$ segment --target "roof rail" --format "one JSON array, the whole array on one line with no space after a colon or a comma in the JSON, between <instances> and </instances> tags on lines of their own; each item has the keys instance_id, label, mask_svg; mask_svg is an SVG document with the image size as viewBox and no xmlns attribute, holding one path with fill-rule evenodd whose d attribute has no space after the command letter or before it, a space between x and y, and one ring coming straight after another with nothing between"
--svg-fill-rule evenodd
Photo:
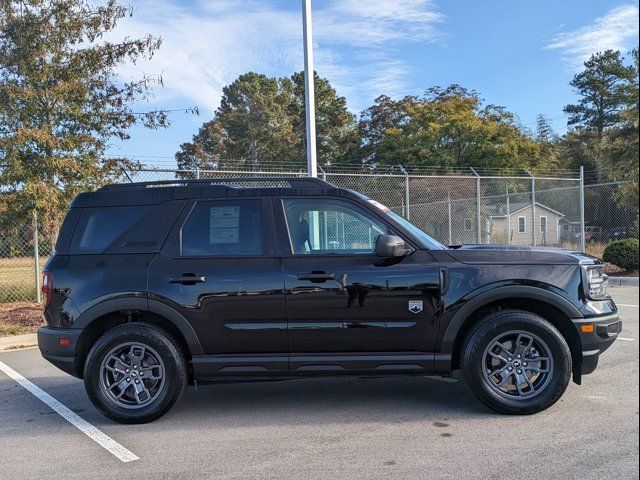
<instances>
[{"instance_id":1,"label":"roof rail","mask_svg":"<svg viewBox=\"0 0 640 480\"><path fill-rule=\"evenodd\" d=\"M122 184L111 184L101 187L99 191L105 191L170 187L205 186L213 186L217 185L228 186L235 188L251 188L253 187L234 186L231 184L238 183L253 183L266 182L283 183L287 184L292 188L316 187L335 188L334 186L327 182L317 178L311 177L245 177L247 178L240 177L236 178L193 179L175 179L146 182L138 182Z\"/></svg>"}]
</instances>

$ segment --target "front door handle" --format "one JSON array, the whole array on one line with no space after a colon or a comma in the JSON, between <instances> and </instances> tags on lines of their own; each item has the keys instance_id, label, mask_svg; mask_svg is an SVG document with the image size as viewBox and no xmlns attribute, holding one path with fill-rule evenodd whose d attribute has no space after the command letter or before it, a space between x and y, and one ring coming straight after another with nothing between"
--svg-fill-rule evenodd
<instances>
[{"instance_id":1,"label":"front door handle","mask_svg":"<svg viewBox=\"0 0 640 480\"><path fill-rule=\"evenodd\" d=\"M306 281L310 281L316 283L320 283L324 282L328 280L335 280L336 277L335 274L330 274L323 272L313 272L311 273L302 273L298 274L298 280Z\"/></svg>"},{"instance_id":2,"label":"front door handle","mask_svg":"<svg viewBox=\"0 0 640 480\"><path fill-rule=\"evenodd\" d=\"M184 273L181 275L169 276L169 283L177 283L185 285L194 285L198 283L204 283L206 279L205 276L199 276L194 273Z\"/></svg>"}]
</instances>

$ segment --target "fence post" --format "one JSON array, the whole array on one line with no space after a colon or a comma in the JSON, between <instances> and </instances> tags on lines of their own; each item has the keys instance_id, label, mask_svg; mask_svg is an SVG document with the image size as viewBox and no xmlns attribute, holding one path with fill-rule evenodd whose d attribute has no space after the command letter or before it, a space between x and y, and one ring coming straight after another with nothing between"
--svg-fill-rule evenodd
<instances>
[{"instance_id":1,"label":"fence post","mask_svg":"<svg viewBox=\"0 0 640 480\"><path fill-rule=\"evenodd\" d=\"M481 208L481 177L474 168L470 167L473 173L476 177L476 200L477 206L476 204L477 226L477 243L482 245L482 231Z\"/></svg>"},{"instance_id":2,"label":"fence post","mask_svg":"<svg viewBox=\"0 0 640 480\"><path fill-rule=\"evenodd\" d=\"M506 193L506 222L507 244L511 246L511 219L510 196L509 189L507 186Z\"/></svg>"},{"instance_id":3,"label":"fence post","mask_svg":"<svg viewBox=\"0 0 640 480\"><path fill-rule=\"evenodd\" d=\"M200 179L200 170L198 166L196 166L196 179Z\"/></svg>"},{"instance_id":4,"label":"fence post","mask_svg":"<svg viewBox=\"0 0 640 480\"><path fill-rule=\"evenodd\" d=\"M320 171L322 176L322 180L325 181L326 181L326 173L323 168L319 165L317 165L317 167Z\"/></svg>"},{"instance_id":5,"label":"fence post","mask_svg":"<svg viewBox=\"0 0 640 480\"><path fill-rule=\"evenodd\" d=\"M450 246L453 244L452 239L452 208L451 195L449 192L448 197L448 245Z\"/></svg>"},{"instance_id":6,"label":"fence post","mask_svg":"<svg viewBox=\"0 0 640 480\"><path fill-rule=\"evenodd\" d=\"M401 165L399 165L399 169L404 175L404 193L405 213L404 217L408 220L410 219L410 206L409 183L409 175L405 168Z\"/></svg>"},{"instance_id":7,"label":"fence post","mask_svg":"<svg viewBox=\"0 0 640 480\"><path fill-rule=\"evenodd\" d=\"M34 246L33 250L34 258L34 279L36 298L37 303L41 303L40 278L39 253L38 231L37 214L34 209L33 216L33 236Z\"/></svg>"},{"instance_id":8,"label":"fence post","mask_svg":"<svg viewBox=\"0 0 640 480\"><path fill-rule=\"evenodd\" d=\"M584 166L580 166L580 208L580 233L581 251L584 252L586 251L586 235L585 212L585 185L584 170Z\"/></svg>"},{"instance_id":9,"label":"fence post","mask_svg":"<svg viewBox=\"0 0 640 480\"><path fill-rule=\"evenodd\" d=\"M536 193L535 189L536 187L536 183L535 178L531 172L527 170L525 170L531 179L531 183L532 217L532 243L535 247L537 243L536 218L537 213L536 210Z\"/></svg>"}]
</instances>

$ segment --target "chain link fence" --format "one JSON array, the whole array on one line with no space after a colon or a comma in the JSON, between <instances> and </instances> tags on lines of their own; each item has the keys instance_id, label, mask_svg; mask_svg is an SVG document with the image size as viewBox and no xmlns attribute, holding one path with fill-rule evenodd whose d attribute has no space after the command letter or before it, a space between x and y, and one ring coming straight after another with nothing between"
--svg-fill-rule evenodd
<instances>
[{"instance_id":1,"label":"chain link fence","mask_svg":"<svg viewBox=\"0 0 640 480\"><path fill-rule=\"evenodd\" d=\"M53 241L39 234L37 222L34 217L33 221L28 221L16 226L10 233L0 233L0 303L4 303L28 301L40 301L39 282L42 272L42 268L51 254Z\"/></svg>"},{"instance_id":2,"label":"chain link fence","mask_svg":"<svg viewBox=\"0 0 640 480\"><path fill-rule=\"evenodd\" d=\"M638 185L627 182L615 182L585 185L580 175L552 177L520 176L482 176L470 168L469 172L446 175L381 174L340 172L321 172L319 176L337 187L355 190L387 206L410 221L442 243L451 245L475 243L550 246L586 251L601 257L605 246L613 241L638 235L638 210L632 206L625 207L621 199L624 190ZM0 233L0 303L39 301L39 280L42 268L51 252L54 239L43 238L38 232L38 222L31 220L12 229L12 233ZM218 179L246 177L265 178L264 186L281 186L277 181L267 180L268 176L284 178L306 176L306 171L252 171L186 170L143 168L130 172L125 176L132 182L214 178Z\"/></svg>"}]
</instances>

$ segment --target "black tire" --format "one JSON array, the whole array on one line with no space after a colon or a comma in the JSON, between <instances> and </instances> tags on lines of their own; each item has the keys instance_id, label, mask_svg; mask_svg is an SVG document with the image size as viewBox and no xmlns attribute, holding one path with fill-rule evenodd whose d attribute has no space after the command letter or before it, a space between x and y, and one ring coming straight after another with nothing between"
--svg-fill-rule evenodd
<instances>
[{"instance_id":1,"label":"black tire","mask_svg":"<svg viewBox=\"0 0 640 480\"><path fill-rule=\"evenodd\" d=\"M92 347L86 359L84 370L84 382L87 393L94 406L105 416L117 422L127 424L139 424L151 422L165 414L178 400L186 388L188 377L187 361L179 346L169 334L159 328L145 324L130 323L118 326L105 333ZM132 384L124 384L125 388L113 389L117 393L128 388L121 399L116 399L108 393L107 383L111 377L114 388L120 380L140 382L120 373L114 374L103 365L110 359L118 356L110 354L122 347L122 352L131 344L139 347L138 353L147 351L147 359L158 357L158 363L145 367L152 370L155 366L156 375L163 378L150 380L148 374L142 383L151 382L146 394L138 395ZM141 405L135 405L135 401L140 397L144 397ZM128 405L122 406L127 398L133 396ZM142 380L142 375L136 380ZM143 346L145 350L139 348Z\"/></svg>"},{"instance_id":2,"label":"black tire","mask_svg":"<svg viewBox=\"0 0 640 480\"><path fill-rule=\"evenodd\" d=\"M462 373L472 393L483 403L490 408L501 413L523 415L533 414L549 408L562 396L570 381L572 370L571 352L563 336L552 324L541 317L530 312L515 310L505 310L492 313L481 320L469 333L464 342L461 353L461 367ZM515 375L507 380L513 384L512 391L502 392L511 385L498 387L499 380L513 374L513 363L493 359L494 355L489 352L496 339L517 335L521 332L526 332L523 338L529 335L549 350L544 357L552 359L547 363L543 361L534 365L547 365L548 374L537 373L538 377L530 384L518 382ZM487 362L499 362L498 368L505 372L492 377L488 372L494 367L488 367ZM523 384L530 393L517 396ZM532 385L539 381L539 393ZM528 352L538 352L533 348ZM504 368L510 368L511 372L507 372ZM518 361L513 357L514 362Z\"/></svg>"}]
</instances>

